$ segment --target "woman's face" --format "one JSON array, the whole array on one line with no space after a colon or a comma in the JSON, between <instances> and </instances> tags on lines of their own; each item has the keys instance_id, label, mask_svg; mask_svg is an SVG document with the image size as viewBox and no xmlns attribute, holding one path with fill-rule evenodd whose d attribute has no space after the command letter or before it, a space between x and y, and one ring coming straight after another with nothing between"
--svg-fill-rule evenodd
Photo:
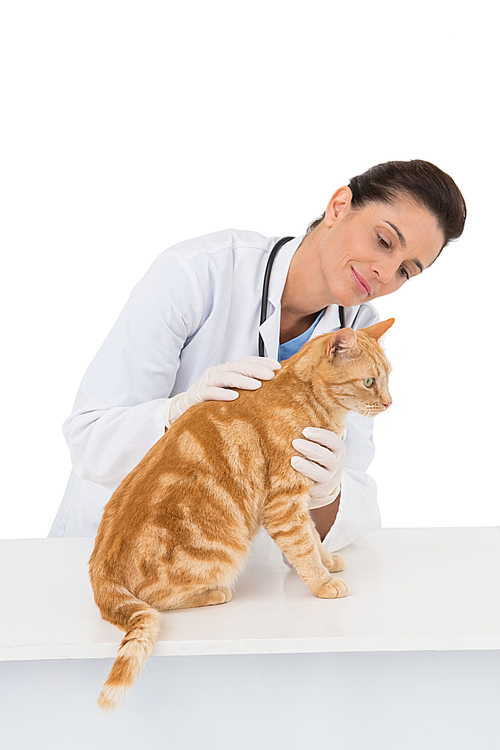
<instances>
[{"instance_id":1,"label":"woman's face","mask_svg":"<svg viewBox=\"0 0 500 750\"><path fill-rule=\"evenodd\" d=\"M351 191L344 187L336 191L327 208L318 245L319 261L323 279L334 302L346 307L355 306L384 295L390 294L431 265L440 253L444 243L444 234L437 224L436 218L430 211L405 197L391 204L381 203L370 203L360 209L353 209L350 204Z\"/></svg>"}]
</instances>

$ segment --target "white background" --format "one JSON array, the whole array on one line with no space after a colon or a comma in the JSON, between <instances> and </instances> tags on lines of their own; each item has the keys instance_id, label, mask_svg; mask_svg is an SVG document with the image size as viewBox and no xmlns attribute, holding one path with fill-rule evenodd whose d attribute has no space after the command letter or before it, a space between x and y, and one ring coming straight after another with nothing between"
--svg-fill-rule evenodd
<instances>
[{"instance_id":1,"label":"white background","mask_svg":"<svg viewBox=\"0 0 500 750\"><path fill-rule=\"evenodd\" d=\"M498 371L496 303L498 292L498 67L495 6L490 2L342 2L313 0L300 4L274 0L189 2L19 1L5 5L0 17L1 116L0 121L0 236L2 259L2 450L0 538L45 537L59 505L71 466L60 426L70 411L81 378L136 283L161 250L181 240L229 227L255 230L267 235L303 234L309 222L321 214L334 190L373 164L392 159L427 158L452 175L467 199L469 216L464 237L446 249L432 269L377 304L381 316L398 319L385 341L393 365L392 386L395 405L376 422L377 455L371 471L378 484L384 526L429 526L498 525Z\"/></svg>"}]
</instances>

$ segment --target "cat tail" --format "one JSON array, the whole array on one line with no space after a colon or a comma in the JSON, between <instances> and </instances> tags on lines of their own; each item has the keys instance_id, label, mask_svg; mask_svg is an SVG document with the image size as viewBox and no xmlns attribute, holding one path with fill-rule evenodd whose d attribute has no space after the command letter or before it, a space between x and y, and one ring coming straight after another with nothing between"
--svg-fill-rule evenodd
<instances>
[{"instance_id":1,"label":"cat tail","mask_svg":"<svg viewBox=\"0 0 500 750\"><path fill-rule=\"evenodd\" d=\"M119 706L127 695L151 653L158 636L160 625L160 616L157 611L142 601L133 596L125 587L107 583L112 590L113 609L116 613L114 618L108 618L126 631L108 677L97 700L98 705L104 712L111 712ZM121 608L122 613L118 614ZM125 620L123 616L126 612Z\"/></svg>"}]
</instances>

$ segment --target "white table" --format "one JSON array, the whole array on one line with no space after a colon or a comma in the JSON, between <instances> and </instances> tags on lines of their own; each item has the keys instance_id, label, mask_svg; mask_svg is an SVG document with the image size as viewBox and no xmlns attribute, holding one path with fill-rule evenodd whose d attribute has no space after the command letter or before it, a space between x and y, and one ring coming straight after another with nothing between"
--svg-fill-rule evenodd
<instances>
[{"instance_id":1,"label":"white table","mask_svg":"<svg viewBox=\"0 0 500 750\"><path fill-rule=\"evenodd\" d=\"M4 750L63 748L92 750L147 747L230 749L335 747L344 750L459 750L472 747L484 750L500 748L500 534L497 528L388 529L375 532L342 551L348 566L342 574L352 593L344 600L317 600L294 571L285 568L279 551L264 533L259 535L250 560L231 601L226 605L166 613L156 650L121 708L109 717L98 712L95 703L123 633L100 618L92 596L86 565L94 542L88 539L43 539L0 542L2 597L0 621L0 747Z\"/></svg>"}]
</instances>

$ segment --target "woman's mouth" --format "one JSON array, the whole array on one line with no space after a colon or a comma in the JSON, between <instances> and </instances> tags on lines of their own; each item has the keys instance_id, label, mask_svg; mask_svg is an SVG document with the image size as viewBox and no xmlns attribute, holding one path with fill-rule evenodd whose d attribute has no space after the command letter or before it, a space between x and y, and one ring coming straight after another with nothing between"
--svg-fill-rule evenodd
<instances>
[{"instance_id":1,"label":"woman's mouth","mask_svg":"<svg viewBox=\"0 0 500 750\"><path fill-rule=\"evenodd\" d=\"M368 283L365 280L365 279L356 272L352 266L351 268L351 273L356 284L359 290L365 294L370 295L372 290Z\"/></svg>"}]
</instances>

